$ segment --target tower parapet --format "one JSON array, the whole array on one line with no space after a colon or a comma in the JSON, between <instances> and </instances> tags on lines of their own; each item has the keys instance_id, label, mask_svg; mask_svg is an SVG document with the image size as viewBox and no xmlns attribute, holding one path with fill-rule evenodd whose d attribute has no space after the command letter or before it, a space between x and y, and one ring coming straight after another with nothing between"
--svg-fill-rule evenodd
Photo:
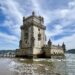
<instances>
[{"instance_id":1,"label":"tower parapet","mask_svg":"<svg viewBox=\"0 0 75 75\"><path fill-rule=\"evenodd\" d=\"M27 25L34 25L41 28L45 30L46 28L44 25L44 18L40 16L36 16L34 11L33 13L32 11L32 15L30 16L25 18L24 16L23 19L23 24L25 25L29 24Z\"/></svg>"}]
</instances>

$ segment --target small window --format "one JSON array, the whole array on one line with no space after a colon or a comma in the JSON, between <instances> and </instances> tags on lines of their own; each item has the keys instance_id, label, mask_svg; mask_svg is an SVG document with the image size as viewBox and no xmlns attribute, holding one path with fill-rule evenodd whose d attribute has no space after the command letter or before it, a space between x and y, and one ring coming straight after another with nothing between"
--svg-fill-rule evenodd
<instances>
[{"instance_id":1,"label":"small window","mask_svg":"<svg viewBox=\"0 0 75 75\"><path fill-rule=\"evenodd\" d=\"M38 34L38 40L41 40L41 34Z\"/></svg>"},{"instance_id":2,"label":"small window","mask_svg":"<svg viewBox=\"0 0 75 75\"><path fill-rule=\"evenodd\" d=\"M25 33L24 36L26 40L28 37L28 33Z\"/></svg>"},{"instance_id":3,"label":"small window","mask_svg":"<svg viewBox=\"0 0 75 75\"><path fill-rule=\"evenodd\" d=\"M25 31L28 31L28 27L26 25L25 27Z\"/></svg>"},{"instance_id":4,"label":"small window","mask_svg":"<svg viewBox=\"0 0 75 75\"><path fill-rule=\"evenodd\" d=\"M27 40L25 42L27 45Z\"/></svg>"},{"instance_id":5,"label":"small window","mask_svg":"<svg viewBox=\"0 0 75 75\"><path fill-rule=\"evenodd\" d=\"M38 30L39 31L40 31L39 27Z\"/></svg>"}]
</instances>

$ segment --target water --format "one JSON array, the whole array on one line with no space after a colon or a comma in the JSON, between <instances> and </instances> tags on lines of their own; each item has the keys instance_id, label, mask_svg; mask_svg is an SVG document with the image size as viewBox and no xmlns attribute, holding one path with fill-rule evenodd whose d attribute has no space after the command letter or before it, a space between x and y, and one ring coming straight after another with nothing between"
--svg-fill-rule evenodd
<instances>
[{"instance_id":1,"label":"water","mask_svg":"<svg viewBox=\"0 0 75 75\"><path fill-rule=\"evenodd\" d=\"M21 59L17 58L19 59L15 58L0 58L0 75L75 75L75 61L72 60L75 60L75 54L66 54L66 61L64 60L60 60L54 59L56 60L50 59L36 59L32 60L28 59Z\"/></svg>"},{"instance_id":2,"label":"water","mask_svg":"<svg viewBox=\"0 0 75 75\"><path fill-rule=\"evenodd\" d=\"M66 59L67 71L68 75L75 75L75 54L66 54Z\"/></svg>"}]
</instances>

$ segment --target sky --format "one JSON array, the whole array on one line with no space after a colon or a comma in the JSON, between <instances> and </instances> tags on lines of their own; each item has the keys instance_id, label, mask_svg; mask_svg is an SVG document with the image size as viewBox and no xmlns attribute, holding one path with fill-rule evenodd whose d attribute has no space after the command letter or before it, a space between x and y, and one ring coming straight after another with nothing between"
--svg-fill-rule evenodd
<instances>
[{"instance_id":1,"label":"sky","mask_svg":"<svg viewBox=\"0 0 75 75\"><path fill-rule=\"evenodd\" d=\"M47 38L47 42L49 38L50 38L53 44L58 45L58 44L62 45L63 41L65 43L67 51L69 49L75 48L75 0L0 0L0 50L4 50L11 49L11 50L19 48L20 33L21 31L20 32L20 27L22 24L22 19L24 15L26 17L31 15L33 10L34 12L35 10L36 15L38 15L39 17L39 15L44 17L44 24L46 27L46 31L45 31Z\"/></svg>"}]
</instances>

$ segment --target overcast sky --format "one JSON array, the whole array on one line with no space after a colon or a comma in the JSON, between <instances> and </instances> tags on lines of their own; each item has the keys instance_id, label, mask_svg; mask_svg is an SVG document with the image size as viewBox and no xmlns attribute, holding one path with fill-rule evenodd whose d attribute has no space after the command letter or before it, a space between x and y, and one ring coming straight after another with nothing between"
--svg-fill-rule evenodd
<instances>
[{"instance_id":1,"label":"overcast sky","mask_svg":"<svg viewBox=\"0 0 75 75\"><path fill-rule=\"evenodd\" d=\"M22 24L22 18L23 16L27 16L31 15L32 11L34 10L36 13L36 15L40 15L44 17L44 22L46 23L44 23L46 27L46 32L45 32L47 37L47 41L49 38L52 40L53 44L60 44L60 45L64 42L66 44L66 48L69 49L75 48L75 0L0 0L0 50L3 49L14 49L19 48L20 32L20 27Z\"/></svg>"}]
</instances>

